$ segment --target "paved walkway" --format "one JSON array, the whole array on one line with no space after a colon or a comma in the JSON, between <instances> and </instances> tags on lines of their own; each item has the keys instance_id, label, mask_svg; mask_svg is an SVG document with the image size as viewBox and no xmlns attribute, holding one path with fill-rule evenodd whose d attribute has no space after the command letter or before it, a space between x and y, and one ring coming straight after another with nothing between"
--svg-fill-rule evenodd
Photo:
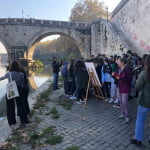
<instances>
[{"instance_id":1,"label":"paved walkway","mask_svg":"<svg viewBox=\"0 0 150 150\"><path fill-rule=\"evenodd\" d=\"M62 96L63 90L61 89L52 94L51 100L41 112L39 115L38 110L36 116L40 117L42 120L38 125L38 130L48 127L53 125L56 126L56 131L58 135L62 135L64 137L63 141L55 146L46 145L46 146L37 149L44 150L65 150L69 146L73 145L78 146L80 150L139 150L137 149L144 150L150 150L150 146L148 144L147 140L148 134L150 130L147 123L150 123L150 117L147 119L144 144L142 148L138 148L130 144L130 139L134 133L135 122L136 116L136 101L134 100L130 101L131 122L128 124L124 124L124 120L117 119L120 114L120 109L112 107L112 104L105 104L101 101L97 101L93 98L88 100L88 109L84 110L83 105L74 104L71 110L66 110L61 106L57 105L57 101L61 99L66 99ZM51 110L52 107L56 107L61 117L57 120L52 119L50 115L48 116L44 114ZM23 144L21 150L27 150L31 149L31 148Z\"/></svg>"}]
</instances>

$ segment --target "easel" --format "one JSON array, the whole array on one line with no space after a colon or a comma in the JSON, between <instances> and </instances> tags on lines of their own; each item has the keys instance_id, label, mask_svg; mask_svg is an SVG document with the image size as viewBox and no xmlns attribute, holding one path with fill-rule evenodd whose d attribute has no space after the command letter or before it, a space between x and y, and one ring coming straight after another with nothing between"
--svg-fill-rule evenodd
<instances>
[{"instance_id":1,"label":"easel","mask_svg":"<svg viewBox=\"0 0 150 150\"><path fill-rule=\"evenodd\" d=\"M96 98L96 100L101 99L105 101L105 98L101 89L101 87L98 82L96 77L93 71L93 69L91 69L91 72L88 68L89 79L87 88L85 101L84 106L85 109L87 105L88 96L90 85L94 88L94 95Z\"/></svg>"}]
</instances>

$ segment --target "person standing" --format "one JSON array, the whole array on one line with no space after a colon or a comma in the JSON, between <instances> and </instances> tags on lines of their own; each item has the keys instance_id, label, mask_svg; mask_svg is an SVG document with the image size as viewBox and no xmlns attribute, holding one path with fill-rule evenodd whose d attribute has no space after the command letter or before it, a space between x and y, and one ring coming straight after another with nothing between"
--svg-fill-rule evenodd
<instances>
[{"instance_id":1,"label":"person standing","mask_svg":"<svg viewBox=\"0 0 150 150\"><path fill-rule=\"evenodd\" d=\"M102 82L102 84L104 88L104 92L105 96L107 99L108 102L110 100L110 96L111 82L111 75L112 71L108 61L108 59L104 59L104 63L101 70Z\"/></svg>"},{"instance_id":2,"label":"person standing","mask_svg":"<svg viewBox=\"0 0 150 150\"><path fill-rule=\"evenodd\" d=\"M82 104L84 102L86 95L86 91L88 83L88 79L89 79L88 73L85 66L84 62L82 60L78 60L75 64L75 71L74 71L76 86L78 95L77 93L77 104Z\"/></svg>"},{"instance_id":3,"label":"person standing","mask_svg":"<svg viewBox=\"0 0 150 150\"><path fill-rule=\"evenodd\" d=\"M12 77L13 78L11 79L16 81L17 89L18 87L19 97L13 98L8 100L6 95L6 102L7 112L7 116L8 124L11 126L16 124L16 120L15 107L15 101L17 106L17 111L20 117L21 125L23 125L23 126L28 123L29 123L28 121L27 114L26 110L24 106L23 95L23 89L22 91L24 84L23 86L24 82L24 76L22 72L21 73L21 69L19 63L16 61L14 61L11 66L9 72L7 72L4 76L0 77L0 81L6 79L8 79L8 82L12 81L11 80L10 75L10 73Z\"/></svg>"},{"instance_id":4,"label":"person standing","mask_svg":"<svg viewBox=\"0 0 150 150\"><path fill-rule=\"evenodd\" d=\"M144 71L143 71L140 73L136 82L136 88L139 92L138 101L138 106L137 117L136 121L135 134L134 138L130 140L131 143L137 146L141 146L142 144L143 139L144 135L144 125L146 120L147 114L150 110L150 56L149 54L146 58L144 66ZM149 142L150 145L150 136L148 140Z\"/></svg>"},{"instance_id":5,"label":"person standing","mask_svg":"<svg viewBox=\"0 0 150 150\"><path fill-rule=\"evenodd\" d=\"M129 107L128 103L129 95L131 91L131 85L132 77L132 73L131 69L124 63L126 62L124 58L120 58L118 61L118 66L120 67L119 72L119 74L113 73L112 72L112 76L114 76L118 81L119 94L119 98L121 109L122 114L118 117L118 119L122 119L125 118L125 123L129 123L130 119L129 118Z\"/></svg>"},{"instance_id":6,"label":"person standing","mask_svg":"<svg viewBox=\"0 0 150 150\"><path fill-rule=\"evenodd\" d=\"M59 89L58 86L58 79L60 69L59 71L59 69L62 65L62 61L61 60L59 61L58 62L56 57L53 57L52 63L53 75L53 90L55 90Z\"/></svg>"}]
</instances>

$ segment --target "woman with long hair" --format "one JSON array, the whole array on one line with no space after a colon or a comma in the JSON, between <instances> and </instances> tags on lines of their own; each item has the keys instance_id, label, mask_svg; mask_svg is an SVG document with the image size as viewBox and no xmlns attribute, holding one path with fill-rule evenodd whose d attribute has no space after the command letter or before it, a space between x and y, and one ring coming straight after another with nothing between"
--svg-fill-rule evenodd
<instances>
[{"instance_id":1,"label":"woman with long hair","mask_svg":"<svg viewBox=\"0 0 150 150\"><path fill-rule=\"evenodd\" d=\"M74 71L76 85L77 91L77 103L80 104L84 102L86 94L86 90L88 82L88 73L86 69L85 64L82 60L78 60L75 64L75 73Z\"/></svg>"},{"instance_id":2,"label":"woman with long hair","mask_svg":"<svg viewBox=\"0 0 150 150\"><path fill-rule=\"evenodd\" d=\"M16 82L19 93L19 97L13 98L8 100L6 95L6 101L7 113L7 117L8 123L11 127L11 125L15 125L16 123L15 106L15 101L17 106L17 111L20 117L21 125L23 125L23 126L28 123L27 113L24 106L23 97L22 91L24 83L24 76L22 72L21 73L21 69L19 63L16 61L14 61L11 65L9 72L7 72L4 76L0 77L0 81L6 79L8 79L8 82L12 81L11 80L10 75L11 73L12 80L15 80Z\"/></svg>"},{"instance_id":3,"label":"woman with long hair","mask_svg":"<svg viewBox=\"0 0 150 150\"><path fill-rule=\"evenodd\" d=\"M118 119L122 119L125 118L125 123L128 123L129 121L129 109L128 102L129 94L131 91L131 86L132 76L132 72L130 68L126 65L126 62L124 58L119 58L118 62L119 70L119 74L114 74L116 73L111 74L118 80L119 96L119 99L121 108L121 112L122 112L120 116L119 115Z\"/></svg>"},{"instance_id":4,"label":"woman with long hair","mask_svg":"<svg viewBox=\"0 0 150 150\"><path fill-rule=\"evenodd\" d=\"M139 146L143 145L142 144L144 133L144 126L147 115L147 114L150 110L150 56L149 54L146 58L144 65L144 71L143 71L140 73L136 82L136 88L139 92L138 101L138 107L136 123L135 131L135 135L134 137L130 142L135 145ZM150 142L150 136L149 138L149 144Z\"/></svg>"}]
</instances>

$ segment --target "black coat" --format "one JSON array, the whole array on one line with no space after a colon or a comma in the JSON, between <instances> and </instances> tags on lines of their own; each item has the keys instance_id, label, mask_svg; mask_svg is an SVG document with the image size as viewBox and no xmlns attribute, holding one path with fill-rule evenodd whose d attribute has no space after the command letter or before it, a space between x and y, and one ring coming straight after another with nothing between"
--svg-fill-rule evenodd
<instances>
[{"instance_id":1,"label":"black coat","mask_svg":"<svg viewBox=\"0 0 150 150\"><path fill-rule=\"evenodd\" d=\"M61 67L62 63L55 61L52 62L53 73L59 73L60 70L58 69Z\"/></svg>"}]
</instances>

